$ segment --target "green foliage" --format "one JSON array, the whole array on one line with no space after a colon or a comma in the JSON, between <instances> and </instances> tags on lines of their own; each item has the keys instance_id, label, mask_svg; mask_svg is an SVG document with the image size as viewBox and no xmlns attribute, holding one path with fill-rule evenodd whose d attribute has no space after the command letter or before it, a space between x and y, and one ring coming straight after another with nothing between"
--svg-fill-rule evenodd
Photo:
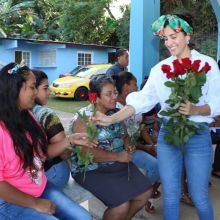
<instances>
[{"instance_id":1,"label":"green foliage","mask_svg":"<svg viewBox=\"0 0 220 220\"><path fill-rule=\"evenodd\" d=\"M5 0L1 0L0 3L0 31L2 36L6 37L6 36L10 37L15 36L19 36L22 30L20 25L21 25L26 22L27 21L25 20L29 18L27 17L33 13L32 9L34 8L34 2L32 1L25 1Z\"/></svg>"},{"instance_id":2,"label":"green foliage","mask_svg":"<svg viewBox=\"0 0 220 220\"><path fill-rule=\"evenodd\" d=\"M85 155L85 153L82 149L82 147L76 147L76 151L75 151L77 155L78 161L79 162L77 162L79 166L83 166L87 167L89 164L93 162L93 154L89 151L89 147L86 153Z\"/></svg>"},{"instance_id":3,"label":"green foliage","mask_svg":"<svg viewBox=\"0 0 220 220\"><path fill-rule=\"evenodd\" d=\"M212 57L215 59L216 59L217 49L217 41L216 39L212 40L214 39L207 39L201 43L199 47L201 52L202 53Z\"/></svg>"},{"instance_id":4,"label":"green foliage","mask_svg":"<svg viewBox=\"0 0 220 220\"><path fill-rule=\"evenodd\" d=\"M76 148L76 152L78 160L78 162L77 162L79 166L83 166L85 167L84 172L84 180L85 178L86 168L87 168L89 164L93 162L93 158L94 156L90 150L90 148L87 148L86 153L81 147L77 146ZM85 111L82 113L81 114L78 110L77 113L80 119L84 121L87 125L86 129L86 133L89 139L89 142L92 143L95 139L97 135L97 132L96 125L95 121L90 120L88 116L86 115Z\"/></svg>"},{"instance_id":5,"label":"green foliage","mask_svg":"<svg viewBox=\"0 0 220 220\"><path fill-rule=\"evenodd\" d=\"M161 0L161 14L176 14L174 13L183 14L188 14L192 17L192 21L194 30L192 37L191 42L194 43L197 49L201 50L201 52L213 57L216 60L217 48L217 22L216 17L211 4L210 0L173 0L169 1L165 0ZM169 55L166 49L161 45L161 59L163 59ZM208 40L207 37L207 32L208 34Z\"/></svg>"},{"instance_id":6,"label":"green foliage","mask_svg":"<svg viewBox=\"0 0 220 220\"><path fill-rule=\"evenodd\" d=\"M105 16L106 9L111 0L85 0L81 1L75 0L71 0L73 1L64 2L63 6L65 9L65 13L62 14L60 21L60 26L63 31L63 37L65 41L70 41L84 43L102 43L106 41L115 29L116 24L114 20L110 18Z\"/></svg>"},{"instance_id":7,"label":"green foliage","mask_svg":"<svg viewBox=\"0 0 220 220\"><path fill-rule=\"evenodd\" d=\"M116 44L120 47L129 49L129 45L130 23L130 6L126 6L126 8L123 17L118 20L118 26L116 30L117 35L118 39L118 44Z\"/></svg>"},{"instance_id":8,"label":"green foliage","mask_svg":"<svg viewBox=\"0 0 220 220\"><path fill-rule=\"evenodd\" d=\"M85 43L109 44L125 48L129 48L130 11L130 6L122 7L123 15L119 20L115 18L110 9L110 4L120 0L31 0L27 1L23 0L0 0L0 36L16 37L51 40L67 41ZM161 0L161 14L174 13L188 13L192 15L193 19L194 32L192 40L196 47L206 54L216 58L217 38L217 23L216 18L209 0ZM161 60L170 55L165 48L161 44ZM209 36L207 40L207 32Z\"/></svg>"}]
</instances>

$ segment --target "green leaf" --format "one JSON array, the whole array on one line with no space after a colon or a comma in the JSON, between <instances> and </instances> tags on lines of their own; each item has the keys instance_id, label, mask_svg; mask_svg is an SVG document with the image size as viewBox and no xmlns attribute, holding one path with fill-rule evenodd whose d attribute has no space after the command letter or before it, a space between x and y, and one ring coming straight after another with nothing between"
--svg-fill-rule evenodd
<instances>
[{"instance_id":1,"label":"green leaf","mask_svg":"<svg viewBox=\"0 0 220 220\"><path fill-rule=\"evenodd\" d=\"M197 85L202 86L205 84L206 80L206 75L203 71L203 73L201 73L196 76L197 84Z\"/></svg>"},{"instance_id":2,"label":"green leaf","mask_svg":"<svg viewBox=\"0 0 220 220\"><path fill-rule=\"evenodd\" d=\"M169 113L166 111L160 111L160 115L163 116L169 116Z\"/></svg>"},{"instance_id":3,"label":"green leaf","mask_svg":"<svg viewBox=\"0 0 220 220\"><path fill-rule=\"evenodd\" d=\"M171 88L175 88L176 86L176 84L175 83L170 81L167 81L163 84L166 86Z\"/></svg>"},{"instance_id":4,"label":"green leaf","mask_svg":"<svg viewBox=\"0 0 220 220\"><path fill-rule=\"evenodd\" d=\"M198 86L196 86L192 88L191 89L190 93L195 102L193 103L198 103L199 99L201 96L201 88Z\"/></svg>"},{"instance_id":5,"label":"green leaf","mask_svg":"<svg viewBox=\"0 0 220 220\"><path fill-rule=\"evenodd\" d=\"M185 135L183 139L185 143L189 140L190 136L189 135Z\"/></svg>"}]
</instances>

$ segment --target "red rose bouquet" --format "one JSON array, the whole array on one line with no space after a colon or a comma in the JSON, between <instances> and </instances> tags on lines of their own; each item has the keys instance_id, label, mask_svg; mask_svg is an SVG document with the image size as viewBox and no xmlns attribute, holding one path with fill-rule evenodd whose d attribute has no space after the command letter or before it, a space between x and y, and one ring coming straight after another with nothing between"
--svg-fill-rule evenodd
<instances>
[{"instance_id":1,"label":"red rose bouquet","mask_svg":"<svg viewBox=\"0 0 220 220\"><path fill-rule=\"evenodd\" d=\"M84 111L82 114L79 112L77 112L79 116L80 119L84 121L87 125L86 130L86 132L88 136L89 141L91 144L92 146L92 143L96 137L97 136L97 132L96 125L95 121L91 120L89 116L88 117ZM80 147L76 147L76 152L78 160L78 165L83 166L85 166L85 170L86 172L86 167L91 163L93 162L93 155L89 147L86 152ZM96 103L95 103L97 95L96 93L89 93L89 100L93 108L92 112L93 116L96 114Z\"/></svg>"},{"instance_id":2,"label":"red rose bouquet","mask_svg":"<svg viewBox=\"0 0 220 220\"><path fill-rule=\"evenodd\" d=\"M173 71L170 65L163 64L161 68L166 75L169 81L165 82L165 86L169 87L171 89L171 93L168 100L166 102L170 106L164 111L160 111L160 115L169 117L168 121L164 125L167 131L165 136L165 140L169 143L174 145L183 147L190 137L194 135L197 129L201 129L201 126L192 121L187 118L189 117L178 112L181 103L188 101L194 104L198 103L199 99L202 95L202 87L206 81L206 73L211 69L210 65L206 62L204 66L200 69L201 60L196 60L193 62L188 58L184 58L180 61L177 59L173 61Z\"/></svg>"}]
</instances>

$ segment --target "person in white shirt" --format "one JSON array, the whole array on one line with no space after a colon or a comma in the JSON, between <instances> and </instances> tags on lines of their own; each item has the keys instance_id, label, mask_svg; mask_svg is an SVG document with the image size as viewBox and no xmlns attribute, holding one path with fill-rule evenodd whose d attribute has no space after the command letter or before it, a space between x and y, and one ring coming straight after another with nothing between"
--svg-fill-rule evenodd
<instances>
[{"instance_id":1,"label":"person in white shirt","mask_svg":"<svg viewBox=\"0 0 220 220\"><path fill-rule=\"evenodd\" d=\"M159 102L161 106L161 110L167 110L168 104L166 103L172 90L164 85L165 82L170 81L166 77L161 68L163 64L172 65L172 62L177 59L181 62L181 58L188 58L192 61L196 60L200 60L203 67L206 61L211 67L206 76L206 81L202 89L202 93L197 104L193 104L188 101L182 102L176 111L187 116L189 120L203 126L203 129L198 129L194 135L190 137L184 146L184 150L177 146L170 144L164 139L164 135L168 132L163 125L160 130L157 145L157 151L160 176L163 187L163 203L164 201L163 216L164 220L178 220L179 214L181 187L181 176L183 164L184 163L186 170L189 193L194 203L200 220L214 220L213 208L208 195L208 185L212 160L212 153L211 141L208 124L212 122L214 117L220 114L220 95L220 80L219 69L215 60L194 50L190 50L189 46L189 42L191 38L192 30L192 26L189 17L185 17L181 15L163 15L156 21L157 27L153 24L152 28L156 35L162 36L165 45L171 54L170 57L160 62L151 69L150 75L148 81L142 90L128 95L125 107L118 112L110 116L105 116L98 112L94 119L99 124L106 125L124 120L134 114L147 112L155 106ZM170 118L160 115L160 110L159 115L165 123Z\"/></svg>"}]
</instances>

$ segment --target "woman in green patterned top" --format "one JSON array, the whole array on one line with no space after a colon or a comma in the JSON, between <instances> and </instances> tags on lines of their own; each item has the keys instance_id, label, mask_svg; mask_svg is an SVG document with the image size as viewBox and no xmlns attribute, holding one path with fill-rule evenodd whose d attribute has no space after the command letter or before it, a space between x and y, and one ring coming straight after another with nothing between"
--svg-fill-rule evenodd
<instances>
[{"instance_id":1,"label":"woman in green patterned top","mask_svg":"<svg viewBox=\"0 0 220 220\"><path fill-rule=\"evenodd\" d=\"M93 162L86 166L80 166L77 164L78 160L74 147L72 158L72 166L71 173L75 181L91 192L107 206L103 216L103 220L129 220L144 206L151 195L152 191L152 187L150 182L138 169L132 162L132 152L129 151L129 143L125 140L126 132L121 123L116 123L109 126L97 126L97 135L98 147L90 149L93 154ZM117 112L116 103L117 92L112 77L105 75L99 75L90 80L90 93L96 93L97 97L95 101L96 109L107 115ZM87 124L79 118L77 113L75 113L69 125L68 132L85 132ZM81 109L80 112L90 116L93 114L93 107L90 105ZM86 170L86 175L84 179L84 173Z\"/></svg>"},{"instance_id":2,"label":"woman in green patterned top","mask_svg":"<svg viewBox=\"0 0 220 220\"><path fill-rule=\"evenodd\" d=\"M42 71L38 70L32 70L36 78L36 82L37 96L35 100L35 104L32 111L39 122L44 129L49 143L53 143L61 141L66 138L65 132L63 127L59 118L53 110L44 106L47 104L50 92L48 86L48 78L46 74ZM62 190L67 183L69 179L70 173L70 166L66 159L70 158L70 150L63 150L61 146L58 150L61 153L57 153L61 156L57 156L51 159L49 159L45 162L44 166L46 173L47 179Z\"/></svg>"}]
</instances>

